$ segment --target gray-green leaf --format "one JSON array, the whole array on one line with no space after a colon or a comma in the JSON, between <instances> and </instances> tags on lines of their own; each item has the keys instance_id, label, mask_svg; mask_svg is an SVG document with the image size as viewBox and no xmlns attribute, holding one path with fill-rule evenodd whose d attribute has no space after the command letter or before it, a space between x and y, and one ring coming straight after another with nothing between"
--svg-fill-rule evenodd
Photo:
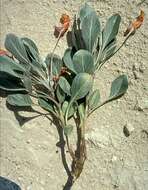
<instances>
[{"instance_id":1,"label":"gray-green leaf","mask_svg":"<svg viewBox=\"0 0 148 190\"><path fill-rule=\"evenodd\" d=\"M68 95L70 95L70 85L67 80L63 77L60 77L59 81L58 82L59 85L64 92Z\"/></svg>"},{"instance_id":2,"label":"gray-green leaf","mask_svg":"<svg viewBox=\"0 0 148 190\"><path fill-rule=\"evenodd\" d=\"M73 126L71 125L66 125L64 128L64 134L67 136L69 136L73 130Z\"/></svg>"},{"instance_id":3,"label":"gray-green leaf","mask_svg":"<svg viewBox=\"0 0 148 190\"><path fill-rule=\"evenodd\" d=\"M91 12L91 13L84 17L81 24L82 36L87 50L91 52L93 51L95 46L96 46L98 41L98 37L100 36L100 24L99 19L95 12Z\"/></svg>"},{"instance_id":4,"label":"gray-green leaf","mask_svg":"<svg viewBox=\"0 0 148 190\"><path fill-rule=\"evenodd\" d=\"M9 74L15 77L22 78L23 76L23 72L25 72L25 70L23 66L16 62L12 59L6 56L0 56L0 72L4 72Z\"/></svg>"},{"instance_id":5,"label":"gray-green leaf","mask_svg":"<svg viewBox=\"0 0 148 190\"><path fill-rule=\"evenodd\" d=\"M118 14L114 14L116 15L111 16L108 20L104 29L102 32L102 50L114 39L115 39L117 34L118 34L119 27L121 19L120 15Z\"/></svg>"},{"instance_id":6,"label":"gray-green leaf","mask_svg":"<svg viewBox=\"0 0 148 190\"><path fill-rule=\"evenodd\" d=\"M93 82L92 76L86 73L79 73L74 79L72 83L71 90L71 99L74 101L82 98L86 96L90 90L92 86L92 82Z\"/></svg>"},{"instance_id":7,"label":"gray-green leaf","mask_svg":"<svg viewBox=\"0 0 148 190\"><path fill-rule=\"evenodd\" d=\"M91 74L95 73L94 72L94 63L92 54L89 51L85 50L80 50L76 52L73 57L73 64L74 68L77 73L86 73L84 72Z\"/></svg>"},{"instance_id":8,"label":"gray-green leaf","mask_svg":"<svg viewBox=\"0 0 148 190\"><path fill-rule=\"evenodd\" d=\"M119 97L125 93L127 91L128 87L128 83L127 76L125 75L121 75L112 82L111 89L110 93L109 100L110 101Z\"/></svg>"},{"instance_id":9,"label":"gray-green leaf","mask_svg":"<svg viewBox=\"0 0 148 190\"><path fill-rule=\"evenodd\" d=\"M68 50L67 48L64 54L63 60L67 68L75 73L74 66L73 67L72 53L72 48L68 48Z\"/></svg>"},{"instance_id":10,"label":"gray-green leaf","mask_svg":"<svg viewBox=\"0 0 148 190\"><path fill-rule=\"evenodd\" d=\"M94 13L95 12L94 9L92 9L86 2L84 5L80 10L80 21L82 22L85 17L89 14L93 12Z\"/></svg>"},{"instance_id":11,"label":"gray-green leaf","mask_svg":"<svg viewBox=\"0 0 148 190\"><path fill-rule=\"evenodd\" d=\"M29 59L28 58L27 53L22 40L15 35L13 34L7 34L6 36L5 45L6 49L10 52L11 52L13 56L21 62L24 63L28 63Z\"/></svg>"},{"instance_id":12,"label":"gray-green leaf","mask_svg":"<svg viewBox=\"0 0 148 190\"><path fill-rule=\"evenodd\" d=\"M10 105L17 106L31 106L32 105L32 101L29 95L27 94L11 94L13 95L8 95L7 100L7 101Z\"/></svg>"},{"instance_id":13,"label":"gray-green leaf","mask_svg":"<svg viewBox=\"0 0 148 190\"><path fill-rule=\"evenodd\" d=\"M56 112L54 110L53 103L45 100L44 98L38 98L38 104L44 109L48 111L54 113L52 112Z\"/></svg>"},{"instance_id":14,"label":"gray-green leaf","mask_svg":"<svg viewBox=\"0 0 148 190\"><path fill-rule=\"evenodd\" d=\"M65 98L65 93L64 92L58 84L56 91L56 94L57 98L60 103L64 102Z\"/></svg>"},{"instance_id":15,"label":"gray-green leaf","mask_svg":"<svg viewBox=\"0 0 148 190\"><path fill-rule=\"evenodd\" d=\"M98 89L94 91L90 96L88 102L90 111L91 110L95 108L99 105L100 99L100 93Z\"/></svg>"},{"instance_id":16,"label":"gray-green leaf","mask_svg":"<svg viewBox=\"0 0 148 190\"><path fill-rule=\"evenodd\" d=\"M45 62L50 70L50 65L52 60L52 72L54 76L59 76L62 66L62 61L60 57L58 55L54 54L55 55L51 54L48 54L45 60Z\"/></svg>"}]
</instances>

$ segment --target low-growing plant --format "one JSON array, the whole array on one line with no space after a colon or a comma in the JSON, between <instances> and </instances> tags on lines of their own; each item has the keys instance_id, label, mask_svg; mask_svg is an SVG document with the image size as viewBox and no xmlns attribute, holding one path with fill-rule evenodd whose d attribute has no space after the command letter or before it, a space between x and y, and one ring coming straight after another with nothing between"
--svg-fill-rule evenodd
<instances>
[{"instance_id":1,"label":"low-growing plant","mask_svg":"<svg viewBox=\"0 0 148 190\"><path fill-rule=\"evenodd\" d=\"M7 103L13 106L31 107L33 104L34 98L38 100L38 105L53 115L58 121L60 126L63 130L67 147L72 159L71 175L72 183L81 175L86 158L86 144L85 139L86 123L89 116L96 110L105 104L121 97L126 91L128 87L128 80L126 75L122 75L118 77L112 82L109 96L105 101L101 101L99 89L93 89L93 84L96 76L103 66L111 57L117 53L127 40L142 24L144 15L143 11L141 11L141 15L133 22L130 25L125 33L125 38L122 44L118 48L117 43L117 37L121 19L120 14L115 14L108 19L105 26L102 30L99 18L94 10L86 4L80 9L79 15L74 18L72 29L69 33L71 46L66 50L62 59L54 53L57 45L60 39L67 31L69 27L70 20L68 15L63 15L60 21L63 26L55 28L55 35L57 38L57 42L53 51L43 60L41 58L36 44L30 38L20 38L13 34L7 34L5 42L5 48L13 55L11 56L1 51L0 62L0 88L13 93L7 96ZM70 144L69 139L74 127L76 127L77 135L76 150L74 150ZM68 122L73 118L75 123L75 125Z\"/></svg>"}]
</instances>

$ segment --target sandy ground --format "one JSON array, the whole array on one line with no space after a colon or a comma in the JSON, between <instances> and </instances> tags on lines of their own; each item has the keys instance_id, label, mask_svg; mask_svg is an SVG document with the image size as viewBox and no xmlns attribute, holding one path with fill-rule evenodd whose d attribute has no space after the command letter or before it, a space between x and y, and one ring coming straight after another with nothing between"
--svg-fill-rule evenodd
<instances>
[{"instance_id":1,"label":"sandy ground","mask_svg":"<svg viewBox=\"0 0 148 190\"><path fill-rule=\"evenodd\" d=\"M101 20L103 25L107 18L114 13L119 13L122 17L122 22L119 34L119 44L123 39L123 32L131 19L136 17L139 12L140 8L146 12L144 24L115 57L111 59L97 76L96 82L95 86L100 89L102 99L108 95L110 86L112 80L120 74L127 73L129 80L129 89L125 96L119 100L106 105L94 113L88 122L87 137L87 142L88 156L83 173L71 190L115 190L148 190L148 124L147 113L148 105L147 93L148 87L148 26L148 4L147 0L140 4L141 0L93 0L88 2L97 12ZM28 121L27 117L36 116L37 113L19 112L22 118L18 117L18 113L8 110L5 104L5 98L0 98L0 175L14 181L20 186L22 190L62 190L67 179L67 175L62 163L60 149L56 145L59 140L57 129L48 119L42 116ZM26 36L32 38L38 45L42 56L45 56L54 46L56 40L53 35L54 25L58 24L61 13L67 13L72 17L78 10L80 6L84 1L74 0L1 0L1 15L0 19L1 33L0 39L2 48L6 33L11 32L21 36ZM62 56L64 51L67 46L65 37L60 42L56 52ZM131 131L130 136L126 137L123 131L125 125Z\"/></svg>"}]
</instances>

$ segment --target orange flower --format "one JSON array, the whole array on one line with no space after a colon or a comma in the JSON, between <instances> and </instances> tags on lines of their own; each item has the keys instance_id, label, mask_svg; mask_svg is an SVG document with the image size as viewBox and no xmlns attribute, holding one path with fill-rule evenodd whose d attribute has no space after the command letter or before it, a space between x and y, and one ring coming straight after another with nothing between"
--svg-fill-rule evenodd
<instances>
[{"instance_id":1,"label":"orange flower","mask_svg":"<svg viewBox=\"0 0 148 190\"><path fill-rule=\"evenodd\" d=\"M124 36L126 36L130 33L133 34L139 27L140 29L140 27L142 24L144 20L144 13L141 9L140 15L129 25L127 29L124 33Z\"/></svg>"},{"instance_id":2,"label":"orange flower","mask_svg":"<svg viewBox=\"0 0 148 190\"><path fill-rule=\"evenodd\" d=\"M55 29L54 34L56 38L64 36L65 33L68 29L70 25L70 19L69 15L63 14L62 15L60 19L60 24L61 22L62 26L57 26L59 27L55 26Z\"/></svg>"}]
</instances>

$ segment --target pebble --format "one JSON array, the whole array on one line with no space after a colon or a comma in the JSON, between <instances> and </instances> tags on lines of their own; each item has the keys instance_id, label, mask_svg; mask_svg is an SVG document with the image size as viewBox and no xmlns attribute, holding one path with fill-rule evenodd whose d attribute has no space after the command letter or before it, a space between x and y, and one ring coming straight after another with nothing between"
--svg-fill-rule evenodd
<instances>
[{"instance_id":1,"label":"pebble","mask_svg":"<svg viewBox=\"0 0 148 190\"><path fill-rule=\"evenodd\" d=\"M133 124L132 126L129 122L128 124L126 124L123 128L123 132L126 137L130 136L131 134L134 130Z\"/></svg>"},{"instance_id":2,"label":"pebble","mask_svg":"<svg viewBox=\"0 0 148 190\"><path fill-rule=\"evenodd\" d=\"M134 77L136 79L140 79L141 78L138 72L137 71L133 71Z\"/></svg>"}]
</instances>

